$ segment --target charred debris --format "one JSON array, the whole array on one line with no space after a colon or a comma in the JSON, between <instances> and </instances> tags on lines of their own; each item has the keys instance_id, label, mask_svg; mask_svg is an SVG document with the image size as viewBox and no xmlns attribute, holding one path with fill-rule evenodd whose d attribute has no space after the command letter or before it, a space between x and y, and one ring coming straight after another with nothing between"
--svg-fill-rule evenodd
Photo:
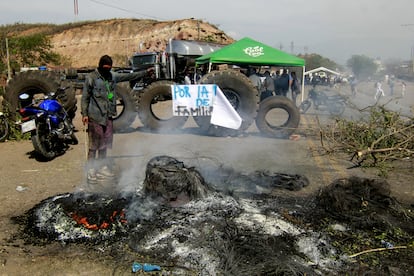
<instances>
[{"instance_id":1,"label":"charred debris","mask_svg":"<svg viewBox=\"0 0 414 276\"><path fill-rule=\"evenodd\" d=\"M404 206L391 196L387 181L357 178L339 179L316 194L308 197L300 197L290 194L307 186L309 182L305 176L262 172L244 174L222 167L201 172L193 167L187 167L184 163L170 156L156 156L148 162L144 184L134 193L112 195L82 192L62 194L45 199L21 216L13 219L23 228L20 235L27 243L46 245L57 241L67 245L80 243L109 248L117 248L117 254L124 254L122 260L145 256L150 262L162 265L164 271L176 275L187 275L192 272L201 275L315 275L345 272L356 273L385 273L396 270L403 276L414 272L414 217L409 206ZM398 269L393 265L398 260Z\"/></svg>"}]
</instances>

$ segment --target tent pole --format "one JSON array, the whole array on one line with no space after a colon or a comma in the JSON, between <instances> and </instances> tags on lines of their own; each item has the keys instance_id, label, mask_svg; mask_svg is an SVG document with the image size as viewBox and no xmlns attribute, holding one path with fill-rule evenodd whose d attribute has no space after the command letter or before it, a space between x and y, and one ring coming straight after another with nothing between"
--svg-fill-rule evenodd
<instances>
[{"instance_id":1,"label":"tent pole","mask_svg":"<svg viewBox=\"0 0 414 276\"><path fill-rule=\"evenodd\" d=\"M301 91L301 104L304 100L304 89L305 73L305 66L303 66L302 69L302 76Z\"/></svg>"}]
</instances>

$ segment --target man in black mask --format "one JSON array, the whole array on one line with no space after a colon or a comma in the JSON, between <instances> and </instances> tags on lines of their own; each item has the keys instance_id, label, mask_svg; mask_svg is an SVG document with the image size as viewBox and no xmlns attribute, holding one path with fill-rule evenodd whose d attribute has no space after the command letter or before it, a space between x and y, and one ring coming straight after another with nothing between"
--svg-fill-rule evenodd
<instances>
[{"instance_id":1,"label":"man in black mask","mask_svg":"<svg viewBox=\"0 0 414 276\"><path fill-rule=\"evenodd\" d=\"M82 94L81 107L82 120L83 124L88 126L88 135L89 141L87 179L89 183L97 183L97 181L111 179L116 177L106 160L107 150L112 148L113 136L113 119L116 115L116 94L115 87L118 82L127 81L143 77L151 72L153 68L132 73L116 73L111 71L113 62L111 56L105 55L99 59L98 68L86 76Z\"/></svg>"}]
</instances>

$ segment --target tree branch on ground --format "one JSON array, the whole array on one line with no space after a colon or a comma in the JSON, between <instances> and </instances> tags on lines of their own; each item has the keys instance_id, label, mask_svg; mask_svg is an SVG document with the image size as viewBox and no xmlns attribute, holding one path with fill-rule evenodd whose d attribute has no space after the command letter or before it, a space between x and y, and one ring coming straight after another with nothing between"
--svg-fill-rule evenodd
<instances>
[{"instance_id":1,"label":"tree branch on ground","mask_svg":"<svg viewBox=\"0 0 414 276\"><path fill-rule=\"evenodd\" d=\"M351 161L355 161L357 166L375 167L398 160L405 160L413 158L414 154L414 122L413 118L402 118L398 113L388 110L383 106L374 106L370 108L369 120L365 121L360 121L356 122L343 119L338 119L332 124L322 128L320 135L321 146L326 153L343 152L351 155Z\"/></svg>"}]
</instances>

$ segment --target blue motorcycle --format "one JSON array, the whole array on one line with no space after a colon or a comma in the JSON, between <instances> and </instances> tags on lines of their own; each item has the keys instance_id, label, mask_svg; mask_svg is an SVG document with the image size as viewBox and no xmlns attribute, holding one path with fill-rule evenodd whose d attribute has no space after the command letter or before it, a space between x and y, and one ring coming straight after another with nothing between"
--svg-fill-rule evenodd
<instances>
[{"instance_id":1,"label":"blue motorcycle","mask_svg":"<svg viewBox=\"0 0 414 276\"><path fill-rule=\"evenodd\" d=\"M21 121L21 129L22 133L31 132L31 139L35 152L48 161L65 152L69 147L69 145L74 145L78 144L78 140L75 134L75 129L73 125L72 120L62 105L59 101L59 97L64 97L66 88L60 88L55 92L53 92L38 101L32 99L30 95L26 93L19 95L20 103L21 108L18 111L22 118Z\"/></svg>"}]
</instances>

